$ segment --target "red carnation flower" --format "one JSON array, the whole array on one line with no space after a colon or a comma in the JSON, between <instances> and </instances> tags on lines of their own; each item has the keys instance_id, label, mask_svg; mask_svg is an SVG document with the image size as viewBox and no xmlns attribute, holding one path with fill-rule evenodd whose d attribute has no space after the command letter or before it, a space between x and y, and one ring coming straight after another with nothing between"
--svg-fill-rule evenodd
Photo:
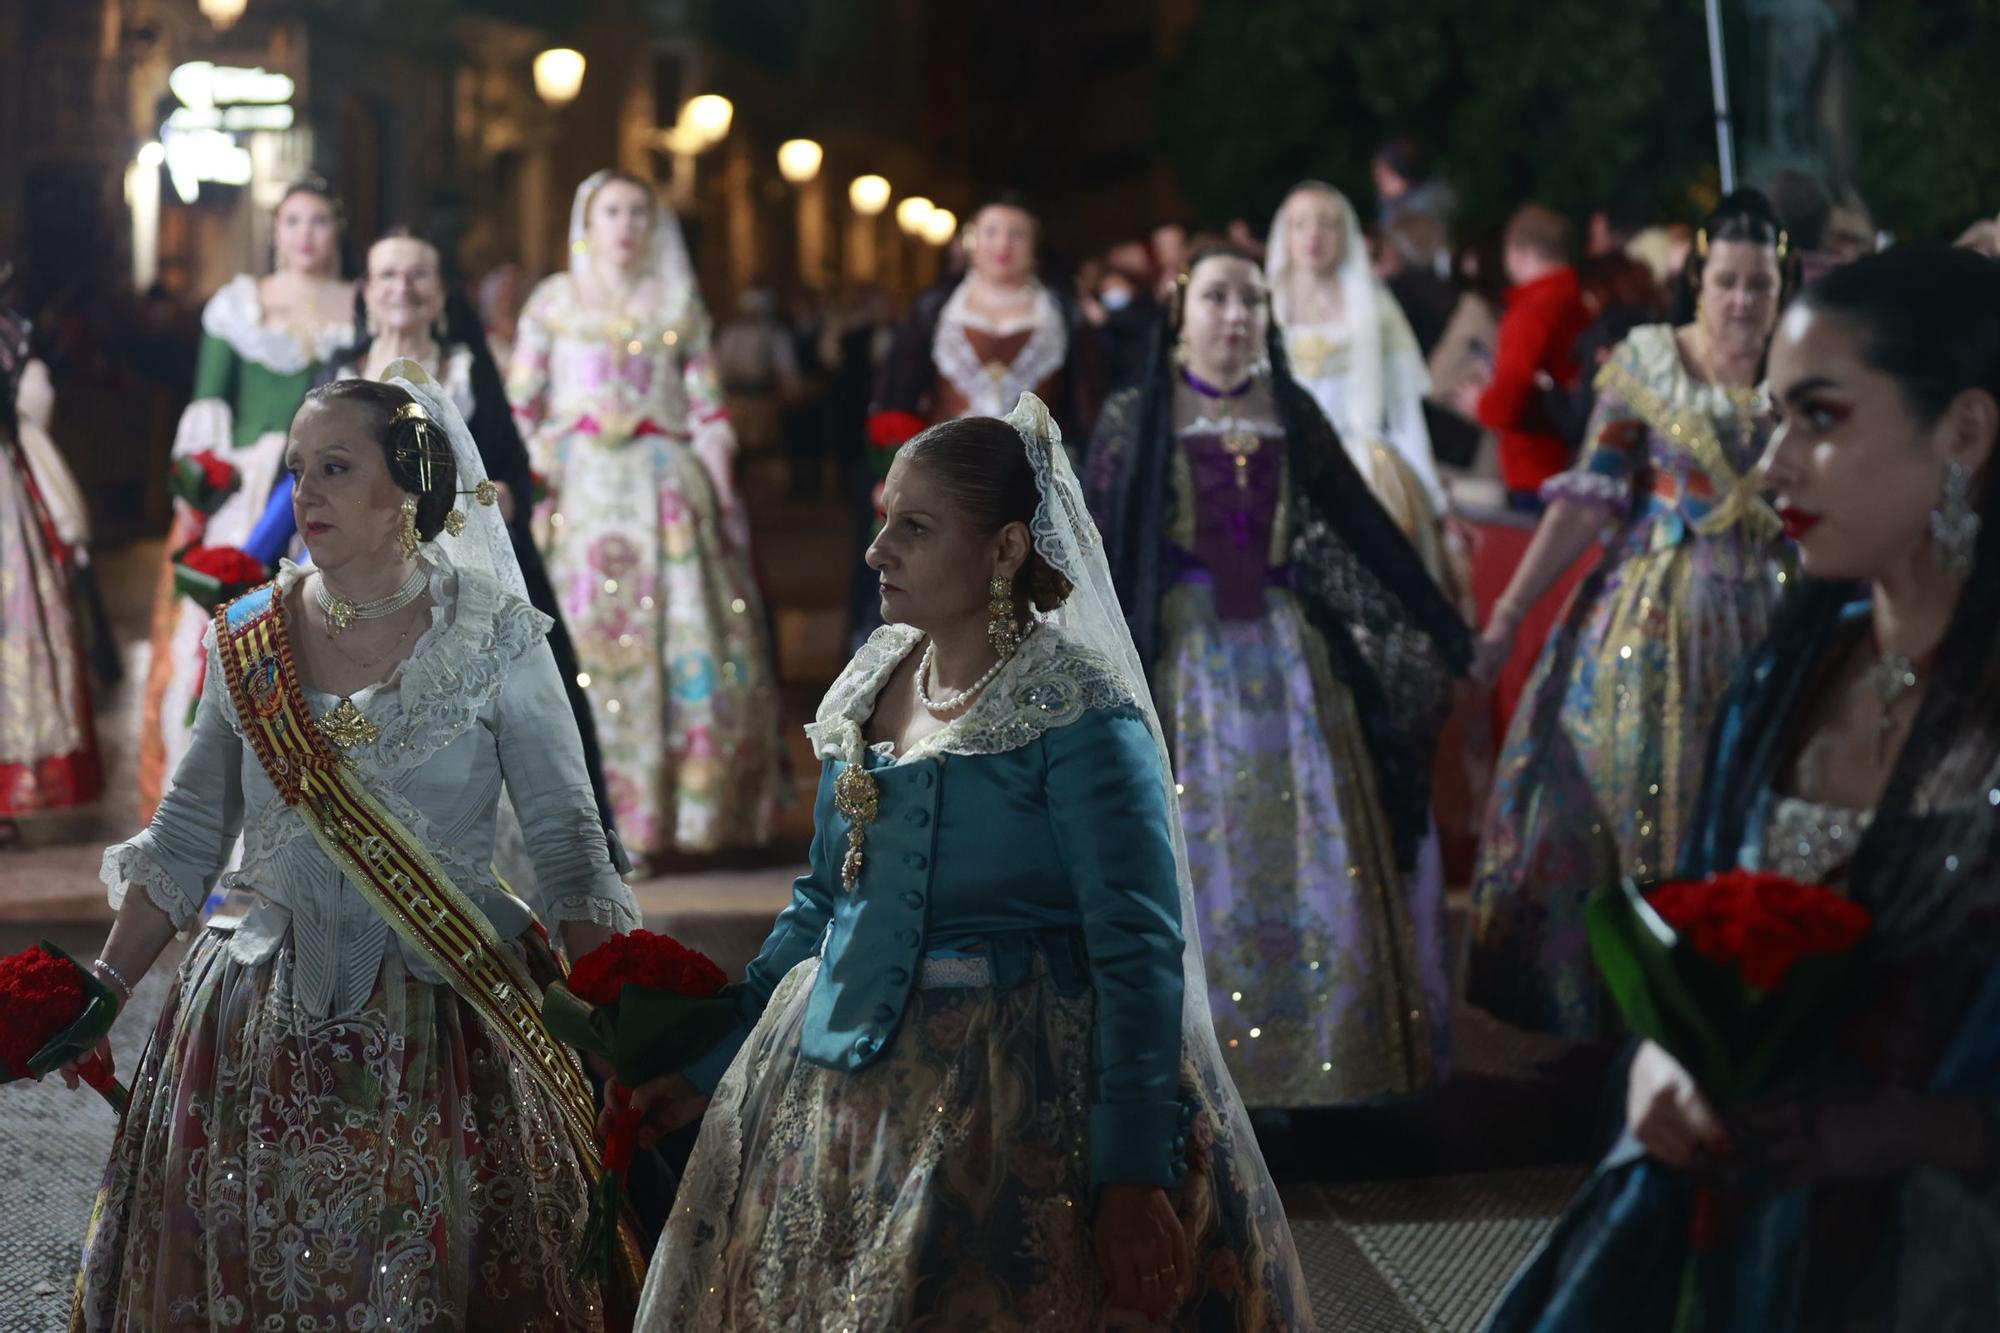
<instances>
[{"instance_id":1,"label":"red carnation flower","mask_svg":"<svg viewBox=\"0 0 2000 1333\"><path fill-rule=\"evenodd\" d=\"M877 412L869 418L867 425L868 438L874 447L885 450L894 449L925 429L929 423L914 413L899 410Z\"/></svg>"},{"instance_id":2,"label":"red carnation flower","mask_svg":"<svg viewBox=\"0 0 2000 1333\"><path fill-rule=\"evenodd\" d=\"M1860 942L1873 923L1867 910L1834 891L1769 873L1730 871L1698 883L1677 882L1661 885L1646 896L1649 904L1704 957L1738 971L1750 986L1765 993L1779 988L1795 964L1803 958L1844 953Z\"/></svg>"},{"instance_id":3,"label":"red carnation flower","mask_svg":"<svg viewBox=\"0 0 2000 1333\"><path fill-rule=\"evenodd\" d=\"M576 962L567 981L568 988L579 998L597 1006L615 1004L627 985L692 997L714 996L727 982L726 974L711 959L669 937L641 929L614 936Z\"/></svg>"},{"instance_id":4,"label":"red carnation flower","mask_svg":"<svg viewBox=\"0 0 2000 1333\"><path fill-rule=\"evenodd\" d=\"M194 461L201 469L205 483L213 489L220 490L231 488L237 480L238 470L229 462L212 451L203 451L194 455Z\"/></svg>"},{"instance_id":5,"label":"red carnation flower","mask_svg":"<svg viewBox=\"0 0 2000 1333\"><path fill-rule=\"evenodd\" d=\"M239 548L231 546L196 546L183 553L179 562L194 572L213 578L226 587L255 585L269 576L263 562Z\"/></svg>"},{"instance_id":6,"label":"red carnation flower","mask_svg":"<svg viewBox=\"0 0 2000 1333\"><path fill-rule=\"evenodd\" d=\"M104 986L58 949L43 944L0 959L0 1082L39 1078L64 1061L74 1061L79 1076L122 1113L126 1103L126 1090L118 1084L108 1063L92 1052L111 1024L117 1010Z\"/></svg>"}]
</instances>

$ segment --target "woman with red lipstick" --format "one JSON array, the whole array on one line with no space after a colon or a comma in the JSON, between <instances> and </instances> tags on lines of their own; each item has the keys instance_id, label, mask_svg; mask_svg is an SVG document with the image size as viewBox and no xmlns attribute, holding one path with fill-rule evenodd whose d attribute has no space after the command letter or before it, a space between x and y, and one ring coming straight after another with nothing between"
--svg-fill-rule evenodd
<instances>
[{"instance_id":1,"label":"woman with red lipstick","mask_svg":"<svg viewBox=\"0 0 2000 1333\"><path fill-rule=\"evenodd\" d=\"M1305 388L1291 378L1261 265L1231 247L1198 249L1171 306L1146 380L1108 400L1086 463L1087 494L1161 713L1180 789L1211 1012L1234 1081L1250 1106L1273 1110L1324 1107L1420 1091L1444 1077L1450 1012L1442 868L1429 821L1429 768L1454 677L1470 659L1470 635Z\"/></svg>"},{"instance_id":2,"label":"woman with red lipstick","mask_svg":"<svg viewBox=\"0 0 2000 1333\"><path fill-rule=\"evenodd\" d=\"M1829 270L1782 319L1771 353L1770 388L1781 422L1763 457L1763 476L1798 531L1802 573L1766 641L1744 663L1721 711L1679 878L1698 878L1736 867L1830 885L1867 908L1875 921L1828 1021L1797 1036L1794 1083L1768 1100L1719 1113L1686 1070L1655 1045L1642 1046L1628 1073L1626 1133L1498 1309L1490 1333L1666 1332L1669 1327L1790 1333L1818 1330L1967 1333L2000 1327L2000 768L2000 522L1991 479L2000 435L2000 263L1970 252L1909 246ZM1688 1286L1682 1287L1695 1188L1705 1187L1725 1225Z\"/></svg>"},{"instance_id":3,"label":"woman with red lipstick","mask_svg":"<svg viewBox=\"0 0 2000 1333\"><path fill-rule=\"evenodd\" d=\"M326 182L306 177L288 188L273 214L273 272L260 278L242 273L223 286L204 308L202 341L192 401L183 414L171 454L176 461L211 452L236 470L239 486L210 514L177 499L160 591L155 604L139 763L140 817L149 817L188 744L203 682L201 638L209 621L206 609L173 589L171 558L189 544L247 547L264 520L283 475L281 459L286 429L320 369L354 339L355 284L341 279L341 212ZM250 552L270 565L289 552L290 523L273 526L274 545Z\"/></svg>"},{"instance_id":4,"label":"woman with red lipstick","mask_svg":"<svg viewBox=\"0 0 2000 1333\"><path fill-rule=\"evenodd\" d=\"M643 180L600 170L579 187L572 213L569 269L540 283L521 312L508 390L521 434L548 490L533 519L591 706L616 827L633 857L761 845L768 837L782 781L774 662L731 471L735 442L710 357L710 322L676 221Z\"/></svg>"},{"instance_id":5,"label":"woman with red lipstick","mask_svg":"<svg viewBox=\"0 0 2000 1333\"><path fill-rule=\"evenodd\" d=\"M1474 879L1468 993L1472 1002L1523 1027L1578 1037L1597 1036L1605 1020L1582 921L1587 898L1618 877L1656 878L1678 855L1714 710L1741 656L1765 634L1782 585L1789 544L1754 470L1771 425L1762 367L1785 287L1787 241L1764 197L1747 190L1731 195L1702 226L1688 272L1697 310L1691 324L1641 326L1615 351L1597 378L1599 397L1582 459L1543 488L1551 506L1479 641L1478 668L1489 680L1509 657L1522 616L1593 542L1604 540L1606 555L1576 593L1538 662L1499 758Z\"/></svg>"}]
</instances>

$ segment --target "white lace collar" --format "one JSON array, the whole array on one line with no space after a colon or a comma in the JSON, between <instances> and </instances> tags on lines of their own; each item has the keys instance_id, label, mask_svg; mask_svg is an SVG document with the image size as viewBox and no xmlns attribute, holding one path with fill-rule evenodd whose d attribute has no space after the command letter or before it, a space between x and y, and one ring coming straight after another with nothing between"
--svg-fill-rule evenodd
<instances>
[{"instance_id":1,"label":"white lace collar","mask_svg":"<svg viewBox=\"0 0 2000 1333\"><path fill-rule=\"evenodd\" d=\"M281 375L297 374L316 362L325 362L354 341L355 333L352 322L319 326L308 345L293 329L265 324L257 277L240 273L223 286L204 307L202 320L204 331L226 342L242 357Z\"/></svg>"},{"instance_id":2,"label":"white lace collar","mask_svg":"<svg viewBox=\"0 0 2000 1333\"><path fill-rule=\"evenodd\" d=\"M458 570L445 560L428 560L431 623L408 655L384 681L353 693L381 728L377 742L352 757L370 757L381 767L396 768L418 765L472 726L481 710L499 693L517 660L549 630L551 619L503 590L496 581L480 573ZM310 570L285 559L277 577L278 597L283 598ZM388 697L395 701L376 708L373 701Z\"/></svg>"},{"instance_id":3,"label":"white lace collar","mask_svg":"<svg viewBox=\"0 0 2000 1333\"><path fill-rule=\"evenodd\" d=\"M966 335L973 322L968 307L968 282L958 284L940 312L931 354L937 371L968 401L968 415L1002 416L1012 409L1022 392L1032 390L1061 368L1067 357L1067 333L1060 308L1044 286L1037 289L1030 337L1010 364L983 364Z\"/></svg>"},{"instance_id":4,"label":"white lace collar","mask_svg":"<svg viewBox=\"0 0 2000 1333\"><path fill-rule=\"evenodd\" d=\"M894 761L907 764L939 754L984 755L1004 753L1027 745L1051 729L1072 723L1091 709L1132 703L1135 699L1103 656L1069 638L1058 626L1043 621L1027 638L1017 654L967 712L912 746ZM807 734L817 757L860 763L866 748L863 730L882 688L898 666L923 639L921 631L906 625L887 625L875 631L827 693Z\"/></svg>"},{"instance_id":5,"label":"white lace collar","mask_svg":"<svg viewBox=\"0 0 2000 1333\"><path fill-rule=\"evenodd\" d=\"M1696 410L1724 420L1734 420L1739 410L1728 387L1696 379L1688 370L1680 350L1675 328L1670 324L1643 325L1632 330L1627 339L1639 378L1659 396L1670 410ZM1754 411L1759 416L1771 411L1768 380L1755 386Z\"/></svg>"}]
</instances>

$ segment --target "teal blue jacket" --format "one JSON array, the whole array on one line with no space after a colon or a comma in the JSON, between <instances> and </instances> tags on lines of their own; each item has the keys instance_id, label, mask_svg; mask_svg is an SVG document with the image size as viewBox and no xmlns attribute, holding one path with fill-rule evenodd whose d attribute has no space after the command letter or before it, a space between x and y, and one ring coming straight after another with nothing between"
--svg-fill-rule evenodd
<instances>
[{"instance_id":1,"label":"teal blue jacket","mask_svg":"<svg viewBox=\"0 0 2000 1333\"><path fill-rule=\"evenodd\" d=\"M712 1090L786 973L816 952L823 958L801 1029L802 1056L827 1068L852 1072L868 1064L891 1042L927 953L987 955L997 988L1028 982L1038 953L1058 989L1093 988L1096 1024L1090 1131L1092 1182L1171 1186L1183 1175L1188 1108L1180 1100L1184 945L1176 873L1158 751L1145 720L1100 660L1043 628L966 716L898 761L861 747L860 733L881 684L915 640L914 631L893 626L878 632L830 694L813 731L823 753L810 866L734 995L742 1017L737 1033L687 1071L699 1088ZM835 806L834 784L852 758L856 755L877 778L880 808L865 832L865 863L854 891L842 889L839 872L850 825Z\"/></svg>"}]
</instances>

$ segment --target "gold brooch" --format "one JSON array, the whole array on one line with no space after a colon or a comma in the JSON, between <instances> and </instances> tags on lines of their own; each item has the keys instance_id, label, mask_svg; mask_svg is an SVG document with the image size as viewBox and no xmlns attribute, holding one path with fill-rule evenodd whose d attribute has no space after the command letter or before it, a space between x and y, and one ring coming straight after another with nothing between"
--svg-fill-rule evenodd
<instances>
[{"instance_id":1,"label":"gold brooch","mask_svg":"<svg viewBox=\"0 0 2000 1333\"><path fill-rule=\"evenodd\" d=\"M865 860L864 851L866 827L876 819L879 811L879 785L862 761L849 764L835 782L836 810L851 823L847 838L848 847L841 866L842 887L851 892L857 885Z\"/></svg>"},{"instance_id":2,"label":"gold brooch","mask_svg":"<svg viewBox=\"0 0 2000 1333\"><path fill-rule=\"evenodd\" d=\"M474 489L474 496L478 504L485 506L493 506L498 502L499 494L498 486L490 479L486 479L479 482Z\"/></svg>"},{"instance_id":3,"label":"gold brooch","mask_svg":"<svg viewBox=\"0 0 2000 1333\"><path fill-rule=\"evenodd\" d=\"M338 706L320 719L317 724L322 736L331 744L344 751L359 745L372 745L379 737L380 731L350 699L342 699Z\"/></svg>"}]
</instances>

